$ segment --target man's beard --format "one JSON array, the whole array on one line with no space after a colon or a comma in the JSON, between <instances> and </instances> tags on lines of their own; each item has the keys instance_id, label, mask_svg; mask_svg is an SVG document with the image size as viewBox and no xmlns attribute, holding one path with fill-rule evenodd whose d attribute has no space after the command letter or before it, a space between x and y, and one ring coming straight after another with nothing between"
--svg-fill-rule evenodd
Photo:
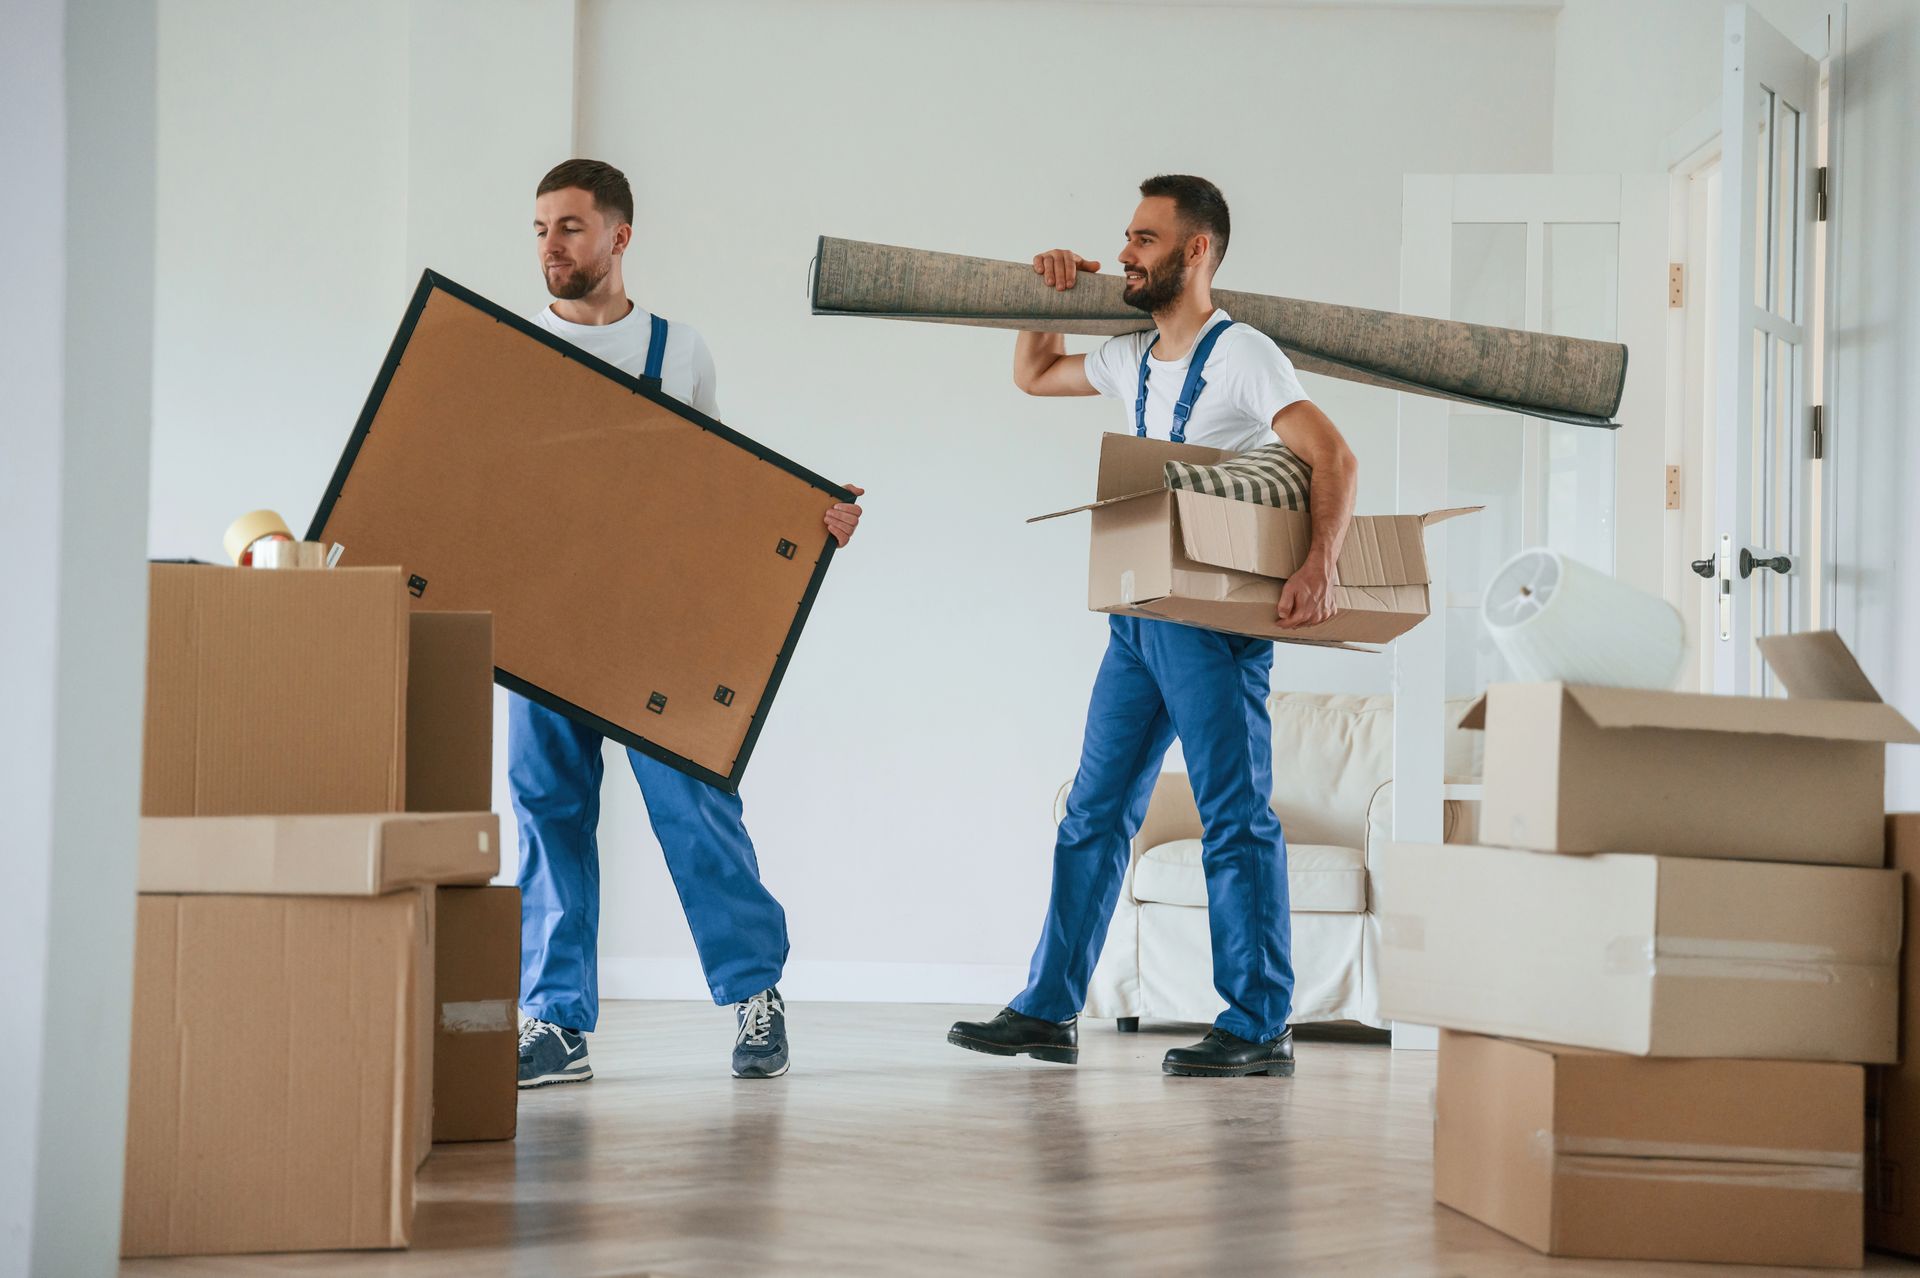
<instances>
[{"instance_id":1,"label":"man's beard","mask_svg":"<svg viewBox=\"0 0 1920 1278\"><path fill-rule=\"evenodd\" d=\"M556 285L552 274L543 269L543 277L552 296L562 300L575 300L585 297L604 280L610 270L611 263L609 259L599 264L597 272L592 264L583 264L573 269L564 283Z\"/></svg>"},{"instance_id":2,"label":"man's beard","mask_svg":"<svg viewBox=\"0 0 1920 1278\"><path fill-rule=\"evenodd\" d=\"M1137 288L1129 286L1124 288L1122 299L1127 305L1151 314L1170 307L1182 293L1187 275L1187 265L1183 249L1169 255L1169 262L1156 271L1148 270L1146 281Z\"/></svg>"}]
</instances>

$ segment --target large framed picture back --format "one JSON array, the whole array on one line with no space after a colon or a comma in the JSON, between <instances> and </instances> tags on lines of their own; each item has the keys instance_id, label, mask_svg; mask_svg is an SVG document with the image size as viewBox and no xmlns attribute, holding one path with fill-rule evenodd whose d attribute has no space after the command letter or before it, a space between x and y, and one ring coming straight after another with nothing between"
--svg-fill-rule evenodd
<instances>
[{"instance_id":1,"label":"large framed picture back","mask_svg":"<svg viewBox=\"0 0 1920 1278\"><path fill-rule=\"evenodd\" d=\"M633 377L432 271L425 273L309 530L308 539L340 544L342 564L402 566L419 609L493 613L497 682L712 785L736 791L833 554L823 515L849 492L661 392L657 381Z\"/></svg>"}]
</instances>

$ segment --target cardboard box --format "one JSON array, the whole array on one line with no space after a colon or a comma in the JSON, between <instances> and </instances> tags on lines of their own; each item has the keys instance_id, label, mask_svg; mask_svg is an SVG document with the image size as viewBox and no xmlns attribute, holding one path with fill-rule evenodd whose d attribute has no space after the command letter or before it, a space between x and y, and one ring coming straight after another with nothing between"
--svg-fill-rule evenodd
<instances>
[{"instance_id":1,"label":"cardboard box","mask_svg":"<svg viewBox=\"0 0 1920 1278\"><path fill-rule=\"evenodd\" d=\"M492 808L493 744L493 643L491 614L416 611L411 615L406 724L406 808L413 812L480 812Z\"/></svg>"},{"instance_id":2,"label":"cardboard box","mask_svg":"<svg viewBox=\"0 0 1920 1278\"><path fill-rule=\"evenodd\" d=\"M1920 945L1907 944L1902 955L1899 1006L1900 1064L1868 1071L1868 1180L1866 1236L1870 1246L1920 1256L1920 1143L1920 1043ZM1920 813L1903 813L1885 819L1889 864L1894 870L1904 872L1904 913L1909 927L1920 917Z\"/></svg>"},{"instance_id":3,"label":"cardboard box","mask_svg":"<svg viewBox=\"0 0 1920 1278\"><path fill-rule=\"evenodd\" d=\"M142 814L156 817L399 811L405 807L405 741L409 634L406 586L397 568L276 571L158 563L150 568L150 608Z\"/></svg>"},{"instance_id":4,"label":"cardboard box","mask_svg":"<svg viewBox=\"0 0 1920 1278\"><path fill-rule=\"evenodd\" d=\"M1858 1268L1862 1263L1862 1139L1858 1116L1864 1072L1859 1066L1771 1061L1649 1059L1448 1032L1441 1034L1435 1106L1434 1179L1436 1200L1546 1253L1559 1256Z\"/></svg>"},{"instance_id":5,"label":"cardboard box","mask_svg":"<svg viewBox=\"0 0 1920 1278\"><path fill-rule=\"evenodd\" d=\"M284 817L148 817L141 820L138 882L141 893L205 893L299 895L376 895L420 884L485 883L499 872L500 850L497 814L482 811L428 814L387 813Z\"/></svg>"},{"instance_id":6,"label":"cardboard box","mask_svg":"<svg viewBox=\"0 0 1920 1278\"><path fill-rule=\"evenodd\" d=\"M1900 875L1886 870L1620 855L1577 857L1463 845L1390 844L1381 854L1374 882L1381 929L1380 1015L1395 1020L1644 1055L1887 1063L1896 1059L1897 974L1902 929Z\"/></svg>"},{"instance_id":7,"label":"cardboard box","mask_svg":"<svg viewBox=\"0 0 1920 1278\"><path fill-rule=\"evenodd\" d=\"M1762 639L1763 654L1792 694L1787 699L1689 694L1544 683L1494 685L1462 720L1462 726L1486 729L1481 839L1499 845L1572 853L1615 852L1871 866L1883 865L1885 747L1888 742L1920 742L1920 731L1879 698L1838 636L1825 632Z\"/></svg>"},{"instance_id":8,"label":"cardboard box","mask_svg":"<svg viewBox=\"0 0 1920 1278\"><path fill-rule=\"evenodd\" d=\"M515 1136L517 1112L517 1005L520 971L521 905L519 889L509 886L443 887L437 890L435 933L436 1024L433 1051L433 1141L440 1142L507 1140Z\"/></svg>"},{"instance_id":9,"label":"cardboard box","mask_svg":"<svg viewBox=\"0 0 1920 1278\"><path fill-rule=\"evenodd\" d=\"M1301 564L1312 539L1309 514L1166 487L1163 466L1168 459L1208 465L1235 455L1222 450L1118 434L1103 436L1095 502L1033 518L1029 523L1091 510L1090 610L1181 622L1219 631L1297 643L1383 643L1413 628L1430 610L1424 531L1430 525L1480 508L1437 511L1424 515L1361 516L1353 518L1336 567L1336 616L1319 625L1289 630L1278 627L1274 615L1284 582Z\"/></svg>"},{"instance_id":10,"label":"cardboard box","mask_svg":"<svg viewBox=\"0 0 1920 1278\"><path fill-rule=\"evenodd\" d=\"M372 897L143 896L139 899L122 1251L127 1256L404 1247L410 1239L416 1159L416 975L422 916L417 892Z\"/></svg>"}]
</instances>

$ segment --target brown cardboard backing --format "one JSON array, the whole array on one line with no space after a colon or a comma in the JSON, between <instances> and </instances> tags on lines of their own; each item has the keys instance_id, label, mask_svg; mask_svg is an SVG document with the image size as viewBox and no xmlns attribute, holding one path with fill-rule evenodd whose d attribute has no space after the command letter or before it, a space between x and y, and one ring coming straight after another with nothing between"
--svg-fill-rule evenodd
<instances>
[{"instance_id":1,"label":"brown cardboard backing","mask_svg":"<svg viewBox=\"0 0 1920 1278\"><path fill-rule=\"evenodd\" d=\"M500 681L699 778L734 789L832 551L822 516L846 492L430 271L422 283L309 537L342 544L345 564L399 564L424 610L492 612L495 662Z\"/></svg>"},{"instance_id":2,"label":"brown cardboard backing","mask_svg":"<svg viewBox=\"0 0 1920 1278\"><path fill-rule=\"evenodd\" d=\"M1861 1134L1858 1114L1864 1071L1851 1065L1766 1061L1646 1059L1450 1032L1441 1035L1436 1093L1435 1199L1550 1254L1582 1257L1856 1267L1861 1263Z\"/></svg>"},{"instance_id":3,"label":"brown cardboard backing","mask_svg":"<svg viewBox=\"0 0 1920 1278\"><path fill-rule=\"evenodd\" d=\"M122 1255L133 1256L402 1247L410 1240L415 1162L415 981L422 910L416 893L367 898L298 898L259 896L141 896L138 909Z\"/></svg>"},{"instance_id":4,"label":"brown cardboard backing","mask_svg":"<svg viewBox=\"0 0 1920 1278\"><path fill-rule=\"evenodd\" d=\"M407 809L413 812L475 812L490 809L493 759L492 620L490 614L419 611L411 619L407 722Z\"/></svg>"},{"instance_id":5,"label":"brown cardboard backing","mask_svg":"<svg viewBox=\"0 0 1920 1278\"><path fill-rule=\"evenodd\" d=\"M205 816L397 811L404 807L408 616L403 578L392 568L301 572L155 563L150 569L150 607L142 807L145 816Z\"/></svg>"},{"instance_id":6,"label":"brown cardboard backing","mask_svg":"<svg viewBox=\"0 0 1920 1278\"><path fill-rule=\"evenodd\" d=\"M517 1112L517 1002L520 960L521 908L519 889L511 886L441 887L437 894L435 949L436 1010L433 1061L433 1140L439 1142L508 1140L515 1136Z\"/></svg>"}]
</instances>

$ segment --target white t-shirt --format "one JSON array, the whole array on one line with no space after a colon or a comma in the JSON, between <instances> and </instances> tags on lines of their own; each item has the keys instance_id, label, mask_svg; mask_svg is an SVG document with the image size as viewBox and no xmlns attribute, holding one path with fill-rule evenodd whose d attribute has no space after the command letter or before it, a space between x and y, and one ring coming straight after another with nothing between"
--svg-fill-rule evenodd
<instances>
[{"instance_id":1,"label":"white t-shirt","mask_svg":"<svg viewBox=\"0 0 1920 1278\"><path fill-rule=\"evenodd\" d=\"M561 318L548 306L532 318L535 323L635 377L644 376L651 337L651 314L637 306L626 317L606 325L580 325ZM670 320L661 376L662 390L667 395L718 420L716 373L711 355L700 333L687 324Z\"/></svg>"},{"instance_id":2,"label":"white t-shirt","mask_svg":"<svg viewBox=\"0 0 1920 1278\"><path fill-rule=\"evenodd\" d=\"M1236 324L1220 335L1202 370L1205 384L1186 427L1186 441L1239 453L1277 442L1270 425L1275 415L1290 404L1308 399L1288 358L1269 337L1245 324ZM1085 357L1085 370L1089 381L1100 394L1119 398L1124 405L1126 433L1134 433L1141 357L1156 334L1150 330L1113 337ZM1151 357L1145 418L1148 437L1165 440L1171 436L1173 411L1187 376L1191 351L1174 363ZM1229 316L1217 308L1201 332Z\"/></svg>"}]
</instances>

